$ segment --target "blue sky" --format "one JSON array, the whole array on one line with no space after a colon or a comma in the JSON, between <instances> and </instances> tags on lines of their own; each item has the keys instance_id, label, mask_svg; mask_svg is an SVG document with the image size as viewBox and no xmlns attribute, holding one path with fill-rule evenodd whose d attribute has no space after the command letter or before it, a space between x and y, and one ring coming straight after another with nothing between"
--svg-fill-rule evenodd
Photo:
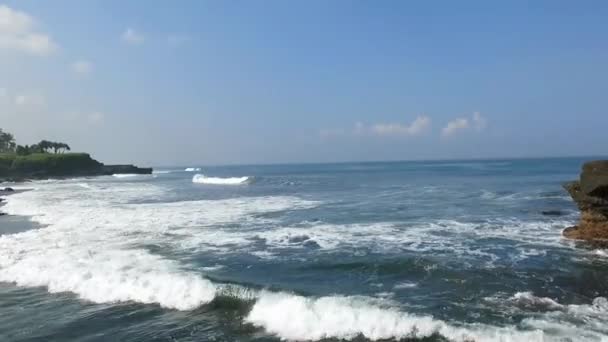
<instances>
[{"instance_id":1,"label":"blue sky","mask_svg":"<svg viewBox=\"0 0 608 342\"><path fill-rule=\"evenodd\" d=\"M605 155L608 144L608 3L604 1L261 1L18 1L0 2L0 127L15 133L20 143L31 143L44 138L68 141L75 150L88 151L103 161L166 165L474 158L584 155Z\"/></svg>"}]
</instances>

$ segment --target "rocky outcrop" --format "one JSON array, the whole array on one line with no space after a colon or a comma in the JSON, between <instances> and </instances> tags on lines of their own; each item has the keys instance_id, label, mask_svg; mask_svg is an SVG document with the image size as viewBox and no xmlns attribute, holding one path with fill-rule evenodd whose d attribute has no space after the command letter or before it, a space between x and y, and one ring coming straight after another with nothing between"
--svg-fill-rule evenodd
<instances>
[{"instance_id":1,"label":"rocky outcrop","mask_svg":"<svg viewBox=\"0 0 608 342\"><path fill-rule=\"evenodd\" d=\"M126 165L102 165L102 173L107 175L118 174L151 174L153 170L152 168L143 168L137 167L133 165L128 164Z\"/></svg>"},{"instance_id":2,"label":"rocky outcrop","mask_svg":"<svg viewBox=\"0 0 608 342\"><path fill-rule=\"evenodd\" d=\"M152 168L140 168L136 166L128 164L124 165L105 165L94 159L89 154L83 153L39 153L22 156L14 154L6 154L2 155L0 173L0 182L20 182L33 179L63 178L84 177L118 174L152 174Z\"/></svg>"},{"instance_id":3,"label":"rocky outcrop","mask_svg":"<svg viewBox=\"0 0 608 342\"><path fill-rule=\"evenodd\" d=\"M608 160L602 160L584 163L579 181L576 181L565 184L564 187L569 193L577 205L581 213L580 221L577 226L565 229L563 233L565 237L575 239L585 240L608 245Z\"/></svg>"}]
</instances>

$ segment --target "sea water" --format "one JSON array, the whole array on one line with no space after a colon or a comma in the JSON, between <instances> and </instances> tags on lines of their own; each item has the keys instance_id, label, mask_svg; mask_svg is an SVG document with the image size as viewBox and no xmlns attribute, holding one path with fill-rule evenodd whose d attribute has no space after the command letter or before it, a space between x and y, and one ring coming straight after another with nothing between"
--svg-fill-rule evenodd
<instances>
[{"instance_id":1,"label":"sea water","mask_svg":"<svg viewBox=\"0 0 608 342\"><path fill-rule=\"evenodd\" d=\"M608 251L590 248L563 239L560 231L578 221L578 210L560 184L577 178L583 158L551 159L362 163L211 167L189 166L157 169L153 175L128 175L35 182L16 186L34 190L10 196L2 210L14 216L8 229L7 218L0 218L0 341L268 341L407 340L436 341L608 341ZM15 229L15 219L32 221L23 229Z\"/></svg>"}]
</instances>

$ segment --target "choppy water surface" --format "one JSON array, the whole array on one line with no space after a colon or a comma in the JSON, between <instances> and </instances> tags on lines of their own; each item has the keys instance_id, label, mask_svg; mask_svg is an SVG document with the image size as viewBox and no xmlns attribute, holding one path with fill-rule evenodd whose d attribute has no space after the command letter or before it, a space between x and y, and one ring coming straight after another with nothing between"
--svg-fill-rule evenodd
<instances>
[{"instance_id":1,"label":"choppy water surface","mask_svg":"<svg viewBox=\"0 0 608 342\"><path fill-rule=\"evenodd\" d=\"M22 231L4 217L0 222L0 341L303 341L307 340L540 341L608 341L608 251L579 248L561 238L561 230L577 221L577 211L560 184L577 177L583 159L518 160L336 164L269 166L161 168L152 176L128 176L37 182L27 185L35 190L11 196L2 211L28 217L42 228Z\"/></svg>"}]
</instances>

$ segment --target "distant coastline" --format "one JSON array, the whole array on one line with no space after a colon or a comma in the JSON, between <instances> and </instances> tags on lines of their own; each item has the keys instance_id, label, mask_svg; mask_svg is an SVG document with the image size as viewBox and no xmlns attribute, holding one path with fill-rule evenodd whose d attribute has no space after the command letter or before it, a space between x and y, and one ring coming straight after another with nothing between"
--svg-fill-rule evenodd
<instances>
[{"instance_id":1,"label":"distant coastline","mask_svg":"<svg viewBox=\"0 0 608 342\"><path fill-rule=\"evenodd\" d=\"M94 159L88 153L65 153L59 154L41 153L37 153L24 156L8 153L0 154L0 182L12 181L16 182L37 179L96 176L128 173L129 174L152 174L153 168L141 168L131 164L121 165L106 165Z\"/></svg>"},{"instance_id":2,"label":"distant coastline","mask_svg":"<svg viewBox=\"0 0 608 342\"><path fill-rule=\"evenodd\" d=\"M0 182L14 181L12 182L26 181L32 179L40 179L95 176L118 174L149 174L153 173L153 168L141 168L131 164L113 165L106 165L94 159L87 153L71 153L69 144L44 140L36 144L30 145L18 145L13 135L0 129Z\"/></svg>"}]
</instances>

